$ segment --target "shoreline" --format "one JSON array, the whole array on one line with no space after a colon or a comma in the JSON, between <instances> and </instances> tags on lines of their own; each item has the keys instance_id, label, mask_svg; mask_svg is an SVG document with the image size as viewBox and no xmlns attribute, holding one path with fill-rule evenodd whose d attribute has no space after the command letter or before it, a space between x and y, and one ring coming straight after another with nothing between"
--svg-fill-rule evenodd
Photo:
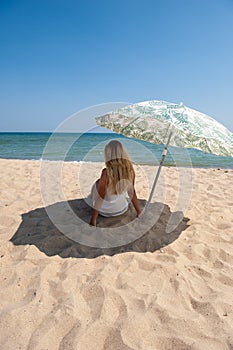
<instances>
[{"instance_id":1,"label":"shoreline","mask_svg":"<svg viewBox=\"0 0 233 350\"><path fill-rule=\"evenodd\" d=\"M36 162L40 163L45 162L57 163L74 164L94 164L92 165L100 164L104 164L103 160L99 162L85 161L71 161L57 160L37 159L29 159L9 158L1 158L0 156L0 161L21 161L28 162L26 161L32 162ZM233 171L233 165L232 168L228 168L216 166L217 167L205 166L186 166L166 165L167 164L163 165L163 168L178 168L197 169L216 170L224 170ZM132 162L134 166L141 166L158 167L159 163L155 165L151 164L144 164Z\"/></svg>"}]
</instances>

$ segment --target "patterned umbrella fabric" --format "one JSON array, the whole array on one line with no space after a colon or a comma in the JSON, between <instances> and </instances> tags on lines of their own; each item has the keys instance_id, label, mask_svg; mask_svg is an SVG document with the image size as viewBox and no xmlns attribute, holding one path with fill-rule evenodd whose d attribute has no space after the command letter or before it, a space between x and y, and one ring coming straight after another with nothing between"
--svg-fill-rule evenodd
<instances>
[{"instance_id":1,"label":"patterned umbrella fabric","mask_svg":"<svg viewBox=\"0 0 233 350\"><path fill-rule=\"evenodd\" d=\"M105 127L123 135L158 144L162 143L165 144L168 137L169 130L173 130L174 134L170 141L170 145L184 148L195 148L207 153L211 153L222 156L233 156L233 133L214 119L193 109L187 107L182 104L175 104L163 101L153 100L130 105L96 118L96 121L99 126Z\"/></svg>"}]
</instances>

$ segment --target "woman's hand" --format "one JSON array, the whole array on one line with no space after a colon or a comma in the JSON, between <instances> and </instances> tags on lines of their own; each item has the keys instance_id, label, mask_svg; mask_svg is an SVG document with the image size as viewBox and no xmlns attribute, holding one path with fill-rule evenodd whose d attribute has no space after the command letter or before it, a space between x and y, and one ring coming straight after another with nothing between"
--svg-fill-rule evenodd
<instances>
[{"instance_id":1,"label":"woman's hand","mask_svg":"<svg viewBox=\"0 0 233 350\"><path fill-rule=\"evenodd\" d=\"M95 226L96 228L96 219L91 218L90 223L91 226Z\"/></svg>"},{"instance_id":2,"label":"woman's hand","mask_svg":"<svg viewBox=\"0 0 233 350\"><path fill-rule=\"evenodd\" d=\"M140 208L138 211L137 209L137 213L136 217L140 219L142 216L142 211Z\"/></svg>"}]
</instances>

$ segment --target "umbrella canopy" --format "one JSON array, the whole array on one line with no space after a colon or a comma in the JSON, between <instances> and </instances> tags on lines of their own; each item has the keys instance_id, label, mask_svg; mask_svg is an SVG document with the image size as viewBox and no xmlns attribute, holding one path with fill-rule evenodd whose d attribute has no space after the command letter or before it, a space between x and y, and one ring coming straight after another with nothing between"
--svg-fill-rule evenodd
<instances>
[{"instance_id":1,"label":"umbrella canopy","mask_svg":"<svg viewBox=\"0 0 233 350\"><path fill-rule=\"evenodd\" d=\"M130 105L96 118L96 121L99 126L105 127L123 135L154 143L166 143L169 135L168 131L173 129L173 136L169 141L172 146L191 148L195 148L207 153L211 153L223 156L233 156L233 133L214 119L204 114L180 104L176 104L163 101L154 100L142 102Z\"/></svg>"}]
</instances>

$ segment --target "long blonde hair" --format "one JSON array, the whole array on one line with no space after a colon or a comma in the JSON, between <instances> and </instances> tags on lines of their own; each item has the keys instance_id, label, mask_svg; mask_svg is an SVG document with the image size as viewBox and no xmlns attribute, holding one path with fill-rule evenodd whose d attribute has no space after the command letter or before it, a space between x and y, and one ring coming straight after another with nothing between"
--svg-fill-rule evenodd
<instances>
[{"instance_id":1,"label":"long blonde hair","mask_svg":"<svg viewBox=\"0 0 233 350\"><path fill-rule=\"evenodd\" d=\"M134 171L132 163L126 151L123 146L120 142L116 140L111 140L105 147L105 152L104 150L105 157L105 161L107 176L107 190L114 194L119 194L124 192L128 190L132 187L134 176Z\"/></svg>"}]
</instances>

